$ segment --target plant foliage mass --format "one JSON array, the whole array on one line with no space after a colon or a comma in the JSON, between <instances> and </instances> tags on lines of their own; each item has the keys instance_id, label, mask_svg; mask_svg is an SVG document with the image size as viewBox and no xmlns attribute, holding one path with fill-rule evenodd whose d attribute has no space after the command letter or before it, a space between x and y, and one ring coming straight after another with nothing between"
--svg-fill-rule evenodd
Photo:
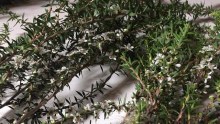
<instances>
[{"instance_id":1,"label":"plant foliage mass","mask_svg":"<svg viewBox=\"0 0 220 124\"><path fill-rule=\"evenodd\" d=\"M24 16L19 16L5 9L0 10L5 14L10 14L9 21L14 20L23 27L22 28L26 33L16 39L9 39L10 32L8 25L4 23L0 36L0 91L1 101L0 108L7 106L17 110L13 119L4 118L11 123L13 122L18 124L24 122L39 123L43 122L50 123L70 121L74 123L80 122L90 116L98 117L98 111L103 111L107 117L111 112L116 111L124 110L130 113L125 123L218 123L220 86L219 75L219 17L220 15L218 11L214 11L210 8L206 8L199 4L189 5L187 1L171 0L170 4L159 0L83 0L73 3L63 0L58 0L46 5L48 9L42 14L34 18L32 22L28 22ZM66 99L64 103L58 100L54 101L54 108L49 108L44 105L67 85L74 76L81 76L82 70L94 66L100 66L100 71L103 71L102 65L111 65L109 76L106 79L91 85L91 90L87 91L77 91L78 95L74 100ZM108 87L107 82L114 73L119 71L127 74L137 80L136 93L134 93L134 102L124 103L115 103L111 101L107 101L99 103L94 103L93 99ZM207 26L197 23L198 18L202 16L213 16L215 20L215 26L211 28ZM9 91L15 92L9 98L5 99ZM209 103L205 105L201 103L205 100L203 99L209 99ZM92 104L88 106L83 103L89 100ZM43 116L48 118L42 121Z\"/></svg>"}]
</instances>

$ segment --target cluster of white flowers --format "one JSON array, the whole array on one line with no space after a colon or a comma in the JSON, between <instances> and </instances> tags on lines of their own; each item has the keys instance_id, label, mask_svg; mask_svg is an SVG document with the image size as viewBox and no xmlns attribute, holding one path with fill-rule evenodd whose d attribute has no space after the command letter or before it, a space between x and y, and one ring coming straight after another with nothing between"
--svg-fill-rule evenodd
<instances>
[{"instance_id":1,"label":"cluster of white flowers","mask_svg":"<svg viewBox=\"0 0 220 124\"><path fill-rule=\"evenodd\" d=\"M217 66L214 64L210 62L213 60L213 56L211 54L211 57L202 59L199 64L199 65L194 66L194 68L198 69L196 70L201 70L206 68L209 69L209 73L208 71L207 75L204 80L204 83L207 83L208 80L212 78L212 74L213 74L215 69L217 69Z\"/></svg>"},{"instance_id":2,"label":"cluster of white flowers","mask_svg":"<svg viewBox=\"0 0 220 124\"><path fill-rule=\"evenodd\" d=\"M161 54L162 53L157 53L155 58L153 59L152 63L156 65L160 63L159 62L165 58L165 55Z\"/></svg>"},{"instance_id":3,"label":"cluster of white flowers","mask_svg":"<svg viewBox=\"0 0 220 124\"><path fill-rule=\"evenodd\" d=\"M203 46L202 50L198 51L201 53L209 52L214 51L215 51L214 47L210 45L206 46Z\"/></svg>"},{"instance_id":4,"label":"cluster of white flowers","mask_svg":"<svg viewBox=\"0 0 220 124\"><path fill-rule=\"evenodd\" d=\"M20 68L23 61L23 56L19 55L15 56L12 58L12 59L11 63L14 64L16 69Z\"/></svg>"},{"instance_id":5,"label":"cluster of white flowers","mask_svg":"<svg viewBox=\"0 0 220 124\"><path fill-rule=\"evenodd\" d=\"M210 70L217 69L216 65L212 64L211 61L213 60L213 56L210 56L212 57L202 59L200 62L200 64L193 67L199 70L204 69L206 67L208 67Z\"/></svg>"}]
</instances>

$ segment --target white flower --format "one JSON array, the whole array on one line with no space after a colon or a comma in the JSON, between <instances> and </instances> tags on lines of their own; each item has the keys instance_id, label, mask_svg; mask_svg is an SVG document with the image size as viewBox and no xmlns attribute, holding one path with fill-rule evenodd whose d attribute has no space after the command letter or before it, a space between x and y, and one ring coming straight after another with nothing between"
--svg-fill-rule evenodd
<instances>
[{"instance_id":1,"label":"white flower","mask_svg":"<svg viewBox=\"0 0 220 124\"><path fill-rule=\"evenodd\" d=\"M93 116L96 118L98 115L98 111L96 110L93 111Z\"/></svg>"},{"instance_id":2,"label":"white flower","mask_svg":"<svg viewBox=\"0 0 220 124\"><path fill-rule=\"evenodd\" d=\"M167 104L172 105L174 103L171 101Z\"/></svg>"},{"instance_id":3,"label":"white flower","mask_svg":"<svg viewBox=\"0 0 220 124\"><path fill-rule=\"evenodd\" d=\"M155 60L157 61L154 61L154 63L156 66L159 62L159 60Z\"/></svg>"},{"instance_id":4,"label":"white flower","mask_svg":"<svg viewBox=\"0 0 220 124\"><path fill-rule=\"evenodd\" d=\"M209 88L211 86L209 85L205 85L205 88Z\"/></svg>"},{"instance_id":5,"label":"white flower","mask_svg":"<svg viewBox=\"0 0 220 124\"><path fill-rule=\"evenodd\" d=\"M167 77L167 80L170 81L173 79L171 77Z\"/></svg>"},{"instance_id":6,"label":"white flower","mask_svg":"<svg viewBox=\"0 0 220 124\"><path fill-rule=\"evenodd\" d=\"M84 109L87 110L91 110L91 107L88 103L85 107L84 105Z\"/></svg>"},{"instance_id":7,"label":"white flower","mask_svg":"<svg viewBox=\"0 0 220 124\"><path fill-rule=\"evenodd\" d=\"M174 79L169 76L168 78L167 76L167 81L176 81Z\"/></svg>"},{"instance_id":8,"label":"white flower","mask_svg":"<svg viewBox=\"0 0 220 124\"><path fill-rule=\"evenodd\" d=\"M119 37L122 35L118 33L117 32L116 36Z\"/></svg>"},{"instance_id":9,"label":"white flower","mask_svg":"<svg viewBox=\"0 0 220 124\"><path fill-rule=\"evenodd\" d=\"M16 69L20 67L23 61L23 56L19 55L18 55L14 57L13 58L12 64L15 64L15 67Z\"/></svg>"},{"instance_id":10,"label":"white flower","mask_svg":"<svg viewBox=\"0 0 220 124\"><path fill-rule=\"evenodd\" d=\"M158 79L159 83L161 84L163 81L163 79Z\"/></svg>"},{"instance_id":11,"label":"white flower","mask_svg":"<svg viewBox=\"0 0 220 124\"><path fill-rule=\"evenodd\" d=\"M104 103L100 103L102 109L103 108L104 109L106 105Z\"/></svg>"},{"instance_id":12,"label":"white flower","mask_svg":"<svg viewBox=\"0 0 220 124\"><path fill-rule=\"evenodd\" d=\"M217 69L217 65L216 67L214 64L208 63L208 65L207 65L210 70Z\"/></svg>"},{"instance_id":13,"label":"white flower","mask_svg":"<svg viewBox=\"0 0 220 124\"><path fill-rule=\"evenodd\" d=\"M61 71L65 71L67 69L64 65L61 69Z\"/></svg>"},{"instance_id":14,"label":"white flower","mask_svg":"<svg viewBox=\"0 0 220 124\"><path fill-rule=\"evenodd\" d=\"M124 47L121 47L129 51L134 51L132 49L135 47L130 45L132 44L128 43L127 45L124 45Z\"/></svg>"},{"instance_id":15,"label":"white flower","mask_svg":"<svg viewBox=\"0 0 220 124\"><path fill-rule=\"evenodd\" d=\"M57 51L54 49L52 49L52 53L56 53Z\"/></svg>"},{"instance_id":16,"label":"white flower","mask_svg":"<svg viewBox=\"0 0 220 124\"><path fill-rule=\"evenodd\" d=\"M180 66L181 68L181 64L175 64L175 66L179 68Z\"/></svg>"},{"instance_id":17,"label":"white flower","mask_svg":"<svg viewBox=\"0 0 220 124\"><path fill-rule=\"evenodd\" d=\"M213 57L212 56L208 59L207 60L208 62L212 61Z\"/></svg>"},{"instance_id":18,"label":"white flower","mask_svg":"<svg viewBox=\"0 0 220 124\"><path fill-rule=\"evenodd\" d=\"M113 54L113 52L109 53L107 53L107 56L109 56L109 59L114 60L116 60L116 55Z\"/></svg>"},{"instance_id":19,"label":"white flower","mask_svg":"<svg viewBox=\"0 0 220 124\"><path fill-rule=\"evenodd\" d=\"M157 65L165 56L163 54L159 53L157 53L156 56L153 61L154 62L152 63Z\"/></svg>"},{"instance_id":20,"label":"white flower","mask_svg":"<svg viewBox=\"0 0 220 124\"><path fill-rule=\"evenodd\" d=\"M13 124L16 124L17 122L16 118L13 122Z\"/></svg>"},{"instance_id":21,"label":"white flower","mask_svg":"<svg viewBox=\"0 0 220 124\"><path fill-rule=\"evenodd\" d=\"M116 56L114 55L112 55L108 57L111 58L109 59L116 60Z\"/></svg>"},{"instance_id":22,"label":"white flower","mask_svg":"<svg viewBox=\"0 0 220 124\"><path fill-rule=\"evenodd\" d=\"M157 53L156 57L158 58L162 58L161 59L165 57L163 54L159 53Z\"/></svg>"},{"instance_id":23,"label":"white flower","mask_svg":"<svg viewBox=\"0 0 220 124\"><path fill-rule=\"evenodd\" d=\"M128 31L127 27L126 29L123 29L123 32L127 32Z\"/></svg>"},{"instance_id":24,"label":"white flower","mask_svg":"<svg viewBox=\"0 0 220 124\"><path fill-rule=\"evenodd\" d=\"M206 84L208 80L207 77L204 81L205 85Z\"/></svg>"},{"instance_id":25,"label":"white flower","mask_svg":"<svg viewBox=\"0 0 220 124\"><path fill-rule=\"evenodd\" d=\"M119 14L118 13L120 9L120 6L118 4L116 5L109 6L111 7L108 9L112 10L115 14Z\"/></svg>"},{"instance_id":26,"label":"white flower","mask_svg":"<svg viewBox=\"0 0 220 124\"><path fill-rule=\"evenodd\" d=\"M212 77L213 71L210 71L208 74L207 79L211 79Z\"/></svg>"},{"instance_id":27,"label":"white flower","mask_svg":"<svg viewBox=\"0 0 220 124\"><path fill-rule=\"evenodd\" d=\"M94 16L96 17L100 15L98 14L100 14L98 10L97 9L94 11Z\"/></svg>"},{"instance_id":28,"label":"white flower","mask_svg":"<svg viewBox=\"0 0 220 124\"><path fill-rule=\"evenodd\" d=\"M197 69L200 70L206 67L207 63L206 64L206 60L202 60L201 62L200 60L200 64L196 66L193 66Z\"/></svg>"},{"instance_id":29,"label":"white flower","mask_svg":"<svg viewBox=\"0 0 220 124\"><path fill-rule=\"evenodd\" d=\"M123 33L121 31L117 30L114 32L116 33L116 37L118 37L121 41L123 37Z\"/></svg>"},{"instance_id":30,"label":"white flower","mask_svg":"<svg viewBox=\"0 0 220 124\"><path fill-rule=\"evenodd\" d=\"M55 81L54 77L53 79L52 77L50 80L51 83L54 83Z\"/></svg>"}]
</instances>

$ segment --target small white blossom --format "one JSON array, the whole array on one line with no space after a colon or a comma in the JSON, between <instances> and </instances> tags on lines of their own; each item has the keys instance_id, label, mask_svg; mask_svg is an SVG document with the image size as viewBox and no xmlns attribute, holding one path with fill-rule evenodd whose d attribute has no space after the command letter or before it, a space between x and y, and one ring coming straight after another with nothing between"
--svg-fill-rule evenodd
<instances>
[{"instance_id":1,"label":"small white blossom","mask_svg":"<svg viewBox=\"0 0 220 124\"><path fill-rule=\"evenodd\" d=\"M121 48L125 48L123 49L130 51L133 51L134 46L130 46L132 45L129 43L127 45L123 45L125 46Z\"/></svg>"},{"instance_id":2,"label":"small white blossom","mask_svg":"<svg viewBox=\"0 0 220 124\"><path fill-rule=\"evenodd\" d=\"M120 9L120 6L118 4L110 6L111 7L108 9L112 10L115 14L119 14L118 13Z\"/></svg>"},{"instance_id":3,"label":"small white blossom","mask_svg":"<svg viewBox=\"0 0 220 124\"><path fill-rule=\"evenodd\" d=\"M93 115L96 119L98 115L98 111L96 110L93 111Z\"/></svg>"},{"instance_id":4,"label":"small white blossom","mask_svg":"<svg viewBox=\"0 0 220 124\"><path fill-rule=\"evenodd\" d=\"M104 103L100 103L101 108L105 108L106 105Z\"/></svg>"},{"instance_id":5,"label":"small white blossom","mask_svg":"<svg viewBox=\"0 0 220 124\"><path fill-rule=\"evenodd\" d=\"M204 81L205 85L206 84L208 80L207 77Z\"/></svg>"},{"instance_id":6,"label":"small white blossom","mask_svg":"<svg viewBox=\"0 0 220 124\"><path fill-rule=\"evenodd\" d=\"M207 79L211 79L211 75L209 75L208 74Z\"/></svg>"},{"instance_id":7,"label":"small white blossom","mask_svg":"<svg viewBox=\"0 0 220 124\"><path fill-rule=\"evenodd\" d=\"M165 56L163 54L159 53L157 53L156 57L159 58L163 59Z\"/></svg>"},{"instance_id":8,"label":"small white blossom","mask_svg":"<svg viewBox=\"0 0 220 124\"><path fill-rule=\"evenodd\" d=\"M174 103L171 101L167 104L172 105Z\"/></svg>"},{"instance_id":9,"label":"small white blossom","mask_svg":"<svg viewBox=\"0 0 220 124\"><path fill-rule=\"evenodd\" d=\"M118 33L117 32L116 36L119 37L122 35Z\"/></svg>"},{"instance_id":10,"label":"small white blossom","mask_svg":"<svg viewBox=\"0 0 220 124\"><path fill-rule=\"evenodd\" d=\"M217 66L213 64L209 63L207 64L209 65L207 65L210 70L217 69Z\"/></svg>"},{"instance_id":11,"label":"small white blossom","mask_svg":"<svg viewBox=\"0 0 220 124\"><path fill-rule=\"evenodd\" d=\"M116 60L116 55L113 54L113 52L109 53L107 53L107 56L109 56L109 59L114 60Z\"/></svg>"},{"instance_id":12,"label":"small white blossom","mask_svg":"<svg viewBox=\"0 0 220 124\"><path fill-rule=\"evenodd\" d=\"M123 32L127 32L129 30L127 29L123 29Z\"/></svg>"},{"instance_id":13,"label":"small white blossom","mask_svg":"<svg viewBox=\"0 0 220 124\"><path fill-rule=\"evenodd\" d=\"M56 53L58 52L54 49L52 49L52 53Z\"/></svg>"},{"instance_id":14,"label":"small white blossom","mask_svg":"<svg viewBox=\"0 0 220 124\"><path fill-rule=\"evenodd\" d=\"M116 60L116 56L114 55L112 55L108 57L111 58L109 59Z\"/></svg>"},{"instance_id":15,"label":"small white blossom","mask_svg":"<svg viewBox=\"0 0 220 124\"><path fill-rule=\"evenodd\" d=\"M67 69L64 65L61 69L61 71L65 71Z\"/></svg>"},{"instance_id":16,"label":"small white blossom","mask_svg":"<svg viewBox=\"0 0 220 124\"><path fill-rule=\"evenodd\" d=\"M116 37L118 37L121 41L123 37L123 33L119 30L116 30L115 33L116 33Z\"/></svg>"},{"instance_id":17,"label":"small white blossom","mask_svg":"<svg viewBox=\"0 0 220 124\"><path fill-rule=\"evenodd\" d=\"M96 17L100 15L99 11L96 9L94 12L94 16Z\"/></svg>"},{"instance_id":18,"label":"small white blossom","mask_svg":"<svg viewBox=\"0 0 220 124\"><path fill-rule=\"evenodd\" d=\"M164 81L161 79L158 80L160 84Z\"/></svg>"},{"instance_id":19,"label":"small white blossom","mask_svg":"<svg viewBox=\"0 0 220 124\"><path fill-rule=\"evenodd\" d=\"M54 77L53 79L52 77L50 80L51 83L54 83L55 81Z\"/></svg>"},{"instance_id":20,"label":"small white blossom","mask_svg":"<svg viewBox=\"0 0 220 124\"><path fill-rule=\"evenodd\" d=\"M13 124L17 124L17 120L15 119L13 122Z\"/></svg>"},{"instance_id":21,"label":"small white blossom","mask_svg":"<svg viewBox=\"0 0 220 124\"><path fill-rule=\"evenodd\" d=\"M194 66L195 68L199 70L203 69L208 66L209 62L208 63L208 59L204 59L200 61L199 65ZM210 67L211 69L211 65L209 65Z\"/></svg>"},{"instance_id":22,"label":"small white blossom","mask_svg":"<svg viewBox=\"0 0 220 124\"><path fill-rule=\"evenodd\" d=\"M205 88L209 88L211 86L209 85L205 85Z\"/></svg>"},{"instance_id":23,"label":"small white blossom","mask_svg":"<svg viewBox=\"0 0 220 124\"><path fill-rule=\"evenodd\" d=\"M91 107L88 103L85 107L84 105L84 109L87 110L91 110Z\"/></svg>"},{"instance_id":24,"label":"small white blossom","mask_svg":"<svg viewBox=\"0 0 220 124\"><path fill-rule=\"evenodd\" d=\"M180 66L181 68L181 64L175 64L175 66L179 68Z\"/></svg>"},{"instance_id":25,"label":"small white blossom","mask_svg":"<svg viewBox=\"0 0 220 124\"><path fill-rule=\"evenodd\" d=\"M20 67L22 62L23 62L23 56L19 55L16 56L12 58L13 60L12 64L15 64L15 67L16 69Z\"/></svg>"},{"instance_id":26,"label":"small white blossom","mask_svg":"<svg viewBox=\"0 0 220 124\"><path fill-rule=\"evenodd\" d=\"M168 78L167 76L167 81L176 81L174 79L169 76Z\"/></svg>"},{"instance_id":27,"label":"small white blossom","mask_svg":"<svg viewBox=\"0 0 220 124\"><path fill-rule=\"evenodd\" d=\"M212 56L206 60L209 62L212 61L213 57Z\"/></svg>"}]
</instances>

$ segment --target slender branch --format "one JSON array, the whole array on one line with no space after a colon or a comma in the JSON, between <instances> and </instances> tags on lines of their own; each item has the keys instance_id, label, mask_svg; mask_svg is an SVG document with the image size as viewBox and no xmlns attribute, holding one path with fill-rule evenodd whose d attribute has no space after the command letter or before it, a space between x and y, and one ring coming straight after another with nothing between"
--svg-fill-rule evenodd
<instances>
[{"instance_id":1,"label":"slender branch","mask_svg":"<svg viewBox=\"0 0 220 124\"><path fill-rule=\"evenodd\" d=\"M9 105L11 101L12 100L20 94L24 92L22 91L25 91L31 84L30 83L28 84L23 88L16 93L5 102L4 104L0 105L0 109L4 107L5 106Z\"/></svg>"}]
</instances>

